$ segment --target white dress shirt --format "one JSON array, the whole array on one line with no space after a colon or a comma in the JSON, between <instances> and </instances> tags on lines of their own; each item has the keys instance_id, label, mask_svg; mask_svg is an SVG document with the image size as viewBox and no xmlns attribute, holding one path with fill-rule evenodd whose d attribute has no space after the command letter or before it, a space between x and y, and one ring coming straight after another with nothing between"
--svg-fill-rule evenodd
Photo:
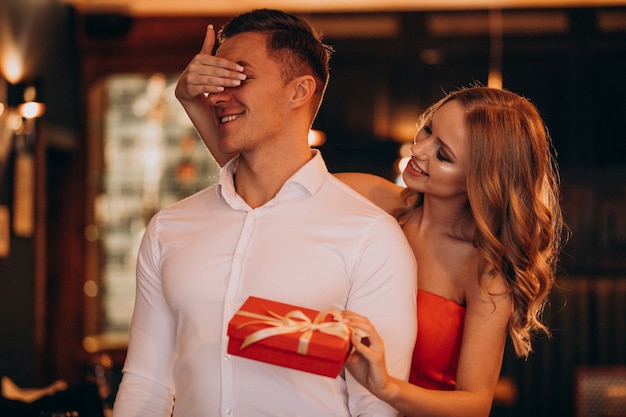
<instances>
[{"instance_id":1,"label":"white dress shirt","mask_svg":"<svg viewBox=\"0 0 626 417\"><path fill-rule=\"evenodd\" d=\"M139 251L137 270L137 290L127 357L114 409L114 417L171 416L190 417L236 416L245 417L392 416L395 411L369 393L346 372L335 379L281 367L227 354L227 323L248 296L255 296L317 310L332 308L353 310L370 318L384 339L389 373L407 379L416 333L416 268L414 256L400 228L394 219L329 174L320 153L314 150L314 157L286 182L274 199L254 210L236 193L233 180L237 159L231 160L222 170L218 183L159 212L149 223Z\"/></svg>"}]
</instances>

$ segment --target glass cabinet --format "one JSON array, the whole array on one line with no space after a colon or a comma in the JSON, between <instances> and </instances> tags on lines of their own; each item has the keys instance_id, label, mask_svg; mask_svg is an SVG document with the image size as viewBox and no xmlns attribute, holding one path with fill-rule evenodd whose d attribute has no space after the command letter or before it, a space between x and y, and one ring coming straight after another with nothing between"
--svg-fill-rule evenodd
<instances>
[{"instance_id":1,"label":"glass cabinet","mask_svg":"<svg viewBox=\"0 0 626 417\"><path fill-rule=\"evenodd\" d=\"M97 89L91 99L99 101L100 116L91 122L90 129L99 129L101 155L95 148L91 154L98 191L94 192L93 225L87 226L86 239L98 243L99 277L85 283L85 294L98 300L98 334L126 334L131 318L135 292L135 272L136 256L143 232L152 215L161 209L209 185L217 179L219 168L199 138L193 126L173 92L177 79L160 73L150 74L123 74L109 76Z\"/></svg>"}]
</instances>

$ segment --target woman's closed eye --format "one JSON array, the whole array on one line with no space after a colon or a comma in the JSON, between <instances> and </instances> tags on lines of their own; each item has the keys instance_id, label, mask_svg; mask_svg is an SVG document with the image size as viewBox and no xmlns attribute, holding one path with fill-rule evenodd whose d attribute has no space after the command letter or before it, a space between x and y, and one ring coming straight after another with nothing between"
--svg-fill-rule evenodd
<instances>
[{"instance_id":1,"label":"woman's closed eye","mask_svg":"<svg viewBox=\"0 0 626 417\"><path fill-rule=\"evenodd\" d=\"M442 151L442 148L439 148L438 152L437 150L437 159L444 162L451 162L451 160L449 159L444 151Z\"/></svg>"}]
</instances>

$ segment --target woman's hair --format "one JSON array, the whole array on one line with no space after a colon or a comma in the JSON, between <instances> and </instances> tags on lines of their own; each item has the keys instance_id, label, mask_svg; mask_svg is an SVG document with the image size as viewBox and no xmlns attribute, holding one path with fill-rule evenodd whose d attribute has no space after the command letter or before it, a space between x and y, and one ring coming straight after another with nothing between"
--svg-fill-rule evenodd
<instances>
[{"instance_id":1,"label":"woman's hair","mask_svg":"<svg viewBox=\"0 0 626 417\"><path fill-rule=\"evenodd\" d=\"M279 10L263 9L258 9L240 15L227 22L217 35L220 43L231 37L242 33L255 32L268 32L268 38L267 50L269 54L280 62L283 79L287 82L298 76L305 74L312 74L316 81L316 93L320 102L329 80L329 62L332 48L322 42L320 35L305 21L294 15Z\"/></svg>"},{"instance_id":2,"label":"woman's hair","mask_svg":"<svg viewBox=\"0 0 626 417\"><path fill-rule=\"evenodd\" d=\"M499 275L505 278L513 300L513 309L509 324L509 330L517 356L526 356L532 351L531 336L537 331L549 334L549 329L542 322L543 309L553 283L562 242L564 226L559 200L559 177L552 142L536 107L526 99L509 91L485 87L471 87L452 92L429 108L420 119L420 128L431 121L433 113L450 100L456 100L465 108L465 124L469 148L469 162L466 182L469 205L468 210L475 224L473 242L482 255L480 282L483 289L489 280ZM422 195L406 188L403 193L407 205L397 216L401 224L406 221L411 211L422 204Z\"/></svg>"}]
</instances>

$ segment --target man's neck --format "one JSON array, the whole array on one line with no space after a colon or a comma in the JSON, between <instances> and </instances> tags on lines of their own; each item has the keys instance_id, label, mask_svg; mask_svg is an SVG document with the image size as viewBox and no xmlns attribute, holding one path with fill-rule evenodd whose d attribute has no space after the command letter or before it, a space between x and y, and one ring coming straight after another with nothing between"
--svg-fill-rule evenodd
<instances>
[{"instance_id":1,"label":"man's neck","mask_svg":"<svg viewBox=\"0 0 626 417\"><path fill-rule=\"evenodd\" d=\"M234 179L235 188L239 196L243 198L250 207L257 208L262 206L275 197L288 179L304 165L311 160L313 154L310 149L300 151L296 154L290 154L288 159L284 157L280 158L265 158L261 161L244 154L240 155L238 163L236 175Z\"/></svg>"}]
</instances>

